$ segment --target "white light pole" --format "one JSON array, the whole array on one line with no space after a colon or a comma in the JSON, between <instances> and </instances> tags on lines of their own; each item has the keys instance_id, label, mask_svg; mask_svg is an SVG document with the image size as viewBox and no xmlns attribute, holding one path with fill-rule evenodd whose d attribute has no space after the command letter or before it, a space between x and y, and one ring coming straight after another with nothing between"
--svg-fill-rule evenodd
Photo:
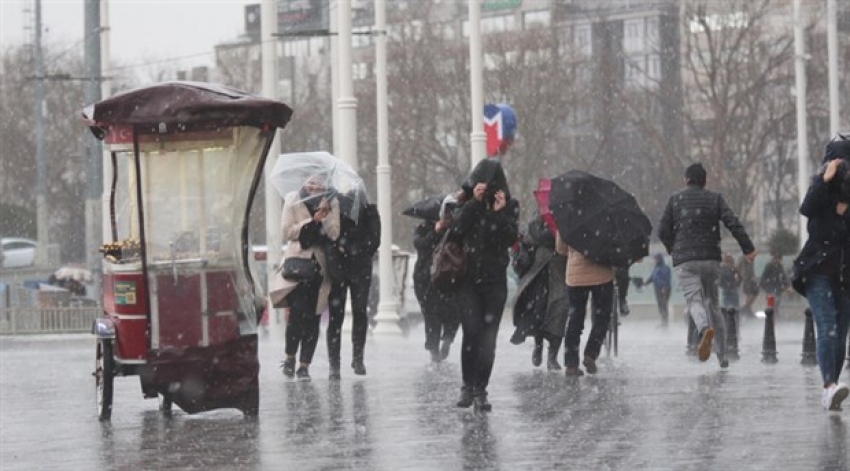
<instances>
[{"instance_id":1,"label":"white light pole","mask_svg":"<svg viewBox=\"0 0 850 471\"><path fill-rule=\"evenodd\" d=\"M272 278L275 272L276 265L280 263L282 242L280 231L280 220L282 205L282 198L277 193L273 185L268 183L268 178L280 153L280 143L277 130L275 130L275 137L268 154L265 166L265 209L267 258L266 262L267 274L267 286L271 286ZM277 29L277 2L273 0L263 0L261 6L261 43L262 95L270 99L277 99L277 47L278 41L276 37Z\"/></svg>"},{"instance_id":2,"label":"white light pole","mask_svg":"<svg viewBox=\"0 0 850 471\"><path fill-rule=\"evenodd\" d=\"M338 64L339 68L338 77L339 85L337 107L338 105L338 119L339 129L338 135L339 139L338 157L349 163L355 171L359 171L357 155L356 122L356 112L357 102L353 94L352 61L352 20L351 16L352 8L351 0L337 0L338 20Z\"/></svg>"},{"instance_id":3,"label":"white light pole","mask_svg":"<svg viewBox=\"0 0 850 471\"><path fill-rule=\"evenodd\" d=\"M830 121L830 137L834 136L840 131L839 100L838 56L837 21L837 11L836 0L827 0L827 29L828 51L828 77L829 99Z\"/></svg>"},{"instance_id":4,"label":"white light pole","mask_svg":"<svg viewBox=\"0 0 850 471\"><path fill-rule=\"evenodd\" d=\"M379 285L380 293L375 332L398 333L402 332L398 323L398 305L393 293L394 279L392 240L392 213L391 170L388 153L388 102L386 34L386 0L375 0L375 31L376 51L375 55L377 110L377 142L378 146L377 183L378 207L381 219L381 241L379 249Z\"/></svg>"},{"instance_id":5,"label":"white light pole","mask_svg":"<svg viewBox=\"0 0 850 471\"><path fill-rule=\"evenodd\" d=\"M338 39L338 15L329 14L330 37L330 57L329 57L331 80L332 135L333 147L333 155L338 157L340 156L339 115L337 106L337 102L339 98L339 70L338 66L339 62L338 55L339 48ZM335 11L335 7L336 0L330 0L329 5L330 11Z\"/></svg>"},{"instance_id":6,"label":"white light pole","mask_svg":"<svg viewBox=\"0 0 850 471\"><path fill-rule=\"evenodd\" d=\"M796 96L797 138L798 162L798 197L801 204L807 190L809 169L808 160L807 127L806 93L805 56L804 33L803 29L805 21L801 6L801 0L793 0L794 37L795 41L795 74ZM807 234L806 227L806 218L800 214L799 229L799 240L801 248L806 239Z\"/></svg>"},{"instance_id":7,"label":"white light pole","mask_svg":"<svg viewBox=\"0 0 850 471\"><path fill-rule=\"evenodd\" d=\"M482 43L480 26L481 12L481 0L469 0L469 21L470 69L471 99L471 110L472 114L470 139L471 151L471 168L475 166L478 162L486 158L486 136L483 126L483 66Z\"/></svg>"}]
</instances>

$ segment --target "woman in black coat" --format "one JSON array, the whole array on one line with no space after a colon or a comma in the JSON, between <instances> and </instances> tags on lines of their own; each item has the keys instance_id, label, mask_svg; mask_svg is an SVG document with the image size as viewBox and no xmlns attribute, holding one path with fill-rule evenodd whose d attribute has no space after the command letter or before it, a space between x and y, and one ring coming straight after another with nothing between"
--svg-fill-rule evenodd
<instances>
[{"instance_id":1,"label":"woman in black coat","mask_svg":"<svg viewBox=\"0 0 850 471\"><path fill-rule=\"evenodd\" d=\"M528 336L533 336L535 341L532 357L532 364L536 367L542 364L543 339L549 342L547 368L551 371L556 371L561 369L557 356L565 332L568 307L567 287L564 280L566 265L566 257L555 252L555 236L540 218L528 223L528 230L521 238L514 264L514 270L520 278L513 313L515 331L511 338L511 343L522 344Z\"/></svg>"},{"instance_id":2,"label":"woman in black coat","mask_svg":"<svg viewBox=\"0 0 850 471\"><path fill-rule=\"evenodd\" d=\"M425 326L425 349L430 351L432 363L438 363L447 358L460 324L460 313L456 306L453 293L443 293L432 285L430 271L434 250L445 232L444 227L442 231L437 231L440 221L424 220L416 227L414 235L414 245L417 252L417 258L413 272L414 291L421 308Z\"/></svg>"},{"instance_id":3,"label":"woman in black coat","mask_svg":"<svg viewBox=\"0 0 850 471\"><path fill-rule=\"evenodd\" d=\"M850 392L847 386L838 382L845 358L845 348L850 318L850 209L850 141L835 139L827 147L825 166L813 180L799 211L808 218L807 229L809 237L794 264L794 274L792 283L795 289L806 297L811 308L816 328L816 354L823 382L822 404L826 410L840 410L842 402Z\"/></svg>"},{"instance_id":4,"label":"woman in black coat","mask_svg":"<svg viewBox=\"0 0 850 471\"><path fill-rule=\"evenodd\" d=\"M463 335L461 354L463 385L457 406L465 408L474 405L481 411L490 411L491 406L487 398L487 389L494 362L497 336L506 301L509 249L517 239L519 203L511 198L503 169L497 160L487 159L479 162L462 186L466 197L462 206L456 210L448 235L449 239L462 244L467 257L465 278L459 293L459 303L462 307L461 320Z\"/></svg>"}]
</instances>

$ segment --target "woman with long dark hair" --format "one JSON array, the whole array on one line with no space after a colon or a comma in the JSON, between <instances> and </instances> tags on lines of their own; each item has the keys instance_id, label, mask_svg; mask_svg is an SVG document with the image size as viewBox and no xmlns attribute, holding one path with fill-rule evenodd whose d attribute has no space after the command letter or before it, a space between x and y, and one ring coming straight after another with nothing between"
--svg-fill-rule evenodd
<instances>
[{"instance_id":1,"label":"woman with long dark hair","mask_svg":"<svg viewBox=\"0 0 850 471\"><path fill-rule=\"evenodd\" d=\"M454 218L449 228L448 238L463 244L467 259L465 278L458 296L461 307L461 324L463 332L461 359L463 384L457 406L464 408L474 405L481 411L491 411L487 390L495 358L496 340L506 301L509 249L517 239L519 203L511 198L503 168L497 160L487 159L478 163L462 186L466 196L465 201L455 212Z\"/></svg>"}]
</instances>

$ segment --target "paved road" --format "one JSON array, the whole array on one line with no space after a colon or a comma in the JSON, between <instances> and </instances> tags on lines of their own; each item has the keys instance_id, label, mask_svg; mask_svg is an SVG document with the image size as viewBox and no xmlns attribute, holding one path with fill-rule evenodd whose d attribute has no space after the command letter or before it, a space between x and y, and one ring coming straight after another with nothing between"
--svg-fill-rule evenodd
<instances>
[{"instance_id":1,"label":"paved road","mask_svg":"<svg viewBox=\"0 0 850 471\"><path fill-rule=\"evenodd\" d=\"M536 469L669 469L680 470L791 469L850 470L850 412L826 413L820 407L817 368L800 366L802 324L790 321L777 326L779 364L765 365L760 362L762 324L745 324L742 333L742 359L723 372L714 360L701 364L684 357L684 329L678 322L666 332L655 329L655 320L627 319L622 326L619 358L602 358L599 374L576 379L530 367L531 345L511 346L507 318L502 331L491 389L492 413L483 416L453 407L460 381L457 348L448 363L434 369L428 363L421 328L408 336L371 336L367 348L368 377L356 378L345 368L341 382L328 381L324 345L319 346L311 383L286 382L277 369L283 347L281 332L276 328L261 342L261 412L259 420L245 420L238 411L222 410L191 416L177 410L170 420L158 414L156 401L142 399L137 378L116 378L115 407L111 423L99 423L94 414L93 381L93 340L88 336L0 337L0 470L188 469L221 470L272 470L373 469L377 470ZM350 354L350 345L344 345L344 361Z\"/></svg>"}]
</instances>

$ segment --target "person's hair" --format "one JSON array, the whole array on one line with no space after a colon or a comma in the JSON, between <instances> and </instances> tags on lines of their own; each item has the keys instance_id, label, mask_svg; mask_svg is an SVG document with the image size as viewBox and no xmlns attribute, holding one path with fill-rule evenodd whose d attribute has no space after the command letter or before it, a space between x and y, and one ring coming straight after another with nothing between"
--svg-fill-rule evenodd
<instances>
[{"instance_id":1,"label":"person's hair","mask_svg":"<svg viewBox=\"0 0 850 471\"><path fill-rule=\"evenodd\" d=\"M691 165L686 169L685 173L685 177L688 184L692 184L704 187L706 183L706 172L704 168L701 163L696 163Z\"/></svg>"}]
</instances>

